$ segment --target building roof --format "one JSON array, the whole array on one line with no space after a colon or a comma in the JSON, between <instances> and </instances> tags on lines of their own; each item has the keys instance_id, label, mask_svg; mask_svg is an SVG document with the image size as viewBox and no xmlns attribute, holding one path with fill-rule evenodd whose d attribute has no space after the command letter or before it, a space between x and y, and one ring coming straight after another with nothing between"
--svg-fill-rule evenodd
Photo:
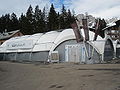
<instances>
[{"instance_id":1,"label":"building roof","mask_svg":"<svg viewBox=\"0 0 120 90\"><path fill-rule=\"evenodd\" d=\"M106 27L101 30L105 30L112 27L119 26L120 26L120 20L117 20L117 21L109 23L108 25L107 23L107 27Z\"/></svg>"},{"instance_id":2,"label":"building roof","mask_svg":"<svg viewBox=\"0 0 120 90\"><path fill-rule=\"evenodd\" d=\"M0 33L0 40L6 40L10 38L15 34L21 30L16 30L14 31L2 33Z\"/></svg>"}]
</instances>

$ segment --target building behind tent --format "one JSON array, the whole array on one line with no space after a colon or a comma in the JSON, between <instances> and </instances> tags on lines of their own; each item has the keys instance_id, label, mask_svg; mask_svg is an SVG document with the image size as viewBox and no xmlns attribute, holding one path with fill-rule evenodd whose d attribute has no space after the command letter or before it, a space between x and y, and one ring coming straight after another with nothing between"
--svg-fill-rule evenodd
<instances>
[{"instance_id":1,"label":"building behind tent","mask_svg":"<svg viewBox=\"0 0 120 90\"><path fill-rule=\"evenodd\" d=\"M108 35L114 40L119 40L120 42L120 20L117 20L116 22L108 24L108 25L109 26L104 29L105 30L107 35Z\"/></svg>"},{"instance_id":2,"label":"building behind tent","mask_svg":"<svg viewBox=\"0 0 120 90\"><path fill-rule=\"evenodd\" d=\"M19 31L21 30L14 30L16 31L6 32L0 33L0 46L2 44L7 40L13 37L22 36L24 35Z\"/></svg>"},{"instance_id":3,"label":"building behind tent","mask_svg":"<svg viewBox=\"0 0 120 90\"><path fill-rule=\"evenodd\" d=\"M102 30L104 30L106 34L110 36L113 42L114 52L114 56L117 60L118 59L120 58L120 20L117 20L111 23L109 23L107 27Z\"/></svg>"}]
</instances>

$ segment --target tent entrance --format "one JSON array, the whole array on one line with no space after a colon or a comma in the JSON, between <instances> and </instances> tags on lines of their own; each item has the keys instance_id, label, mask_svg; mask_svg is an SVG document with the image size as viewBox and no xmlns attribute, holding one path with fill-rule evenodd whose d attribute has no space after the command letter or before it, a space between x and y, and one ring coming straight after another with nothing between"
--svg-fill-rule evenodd
<instances>
[{"instance_id":1,"label":"tent entrance","mask_svg":"<svg viewBox=\"0 0 120 90\"><path fill-rule=\"evenodd\" d=\"M111 40L108 39L105 44L104 53L104 59L105 61L109 61L113 59L114 55L114 50Z\"/></svg>"},{"instance_id":2,"label":"tent entrance","mask_svg":"<svg viewBox=\"0 0 120 90\"><path fill-rule=\"evenodd\" d=\"M66 62L76 62L85 63L86 55L85 48L83 44L77 44L73 45L66 45L65 48L65 56Z\"/></svg>"}]
</instances>

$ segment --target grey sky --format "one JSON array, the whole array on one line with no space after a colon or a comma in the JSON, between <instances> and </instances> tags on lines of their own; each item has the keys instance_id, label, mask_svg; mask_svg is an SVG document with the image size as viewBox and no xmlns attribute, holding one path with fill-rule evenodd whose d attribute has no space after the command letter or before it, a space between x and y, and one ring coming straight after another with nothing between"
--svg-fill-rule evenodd
<instances>
[{"instance_id":1,"label":"grey sky","mask_svg":"<svg viewBox=\"0 0 120 90\"><path fill-rule=\"evenodd\" d=\"M80 12L84 13L87 12L94 15L98 17L103 17L107 18L112 17L119 17L120 15L119 11L120 13L120 0L75 0L77 1L72 0L72 5L70 7L75 9L76 13L78 14Z\"/></svg>"},{"instance_id":2,"label":"grey sky","mask_svg":"<svg viewBox=\"0 0 120 90\"><path fill-rule=\"evenodd\" d=\"M40 5L39 6L42 10L43 8L46 4L50 5L50 4L49 0L0 0L0 15L8 13L13 13L13 12L18 15L22 14L20 13L25 13L30 5L32 5L33 9L36 5Z\"/></svg>"},{"instance_id":3,"label":"grey sky","mask_svg":"<svg viewBox=\"0 0 120 90\"><path fill-rule=\"evenodd\" d=\"M113 17L120 17L120 0L66 0L60 0L60 2L62 1L62 3L64 3L68 8L73 9L75 10L76 14L88 12L88 13L98 17L110 18ZM31 4L33 8L37 5L39 5L39 6L42 10L43 8L46 4L49 6L51 2L50 2L51 0L0 0L0 15L8 13L12 13L13 12L17 14L18 15L22 14L20 13L25 13L29 6ZM59 0L53 0L51 1L55 4L57 5L61 4L56 2L59 2ZM56 10L59 10L59 8L58 6Z\"/></svg>"}]
</instances>

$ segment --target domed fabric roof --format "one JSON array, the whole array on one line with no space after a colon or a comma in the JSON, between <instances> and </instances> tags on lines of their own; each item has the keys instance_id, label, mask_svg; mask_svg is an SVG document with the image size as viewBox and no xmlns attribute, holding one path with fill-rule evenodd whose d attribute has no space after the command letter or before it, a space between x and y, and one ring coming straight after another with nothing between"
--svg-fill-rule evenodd
<instances>
[{"instance_id":1,"label":"domed fabric roof","mask_svg":"<svg viewBox=\"0 0 120 90\"><path fill-rule=\"evenodd\" d=\"M75 39L75 37L74 33L72 29L64 29L66 30L58 31L52 31L45 33L39 33L31 35L27 35L18 37L14 37L4 42L0 47L0 52L29 52L44 51L51 51L55 49L59 44L67 40L74 39ZM99 51L97 52L103 53L104 49L105 42L106 38L103 39L102 37L98 36L97 40L95 41L93 41L94 37L94 33L90 31L89 32L90 40L88 42L92 45ZM85 34L84 36L84 30L82 29L81 28L81 33L84 38Z\"/></svg>"}]
</instances>

